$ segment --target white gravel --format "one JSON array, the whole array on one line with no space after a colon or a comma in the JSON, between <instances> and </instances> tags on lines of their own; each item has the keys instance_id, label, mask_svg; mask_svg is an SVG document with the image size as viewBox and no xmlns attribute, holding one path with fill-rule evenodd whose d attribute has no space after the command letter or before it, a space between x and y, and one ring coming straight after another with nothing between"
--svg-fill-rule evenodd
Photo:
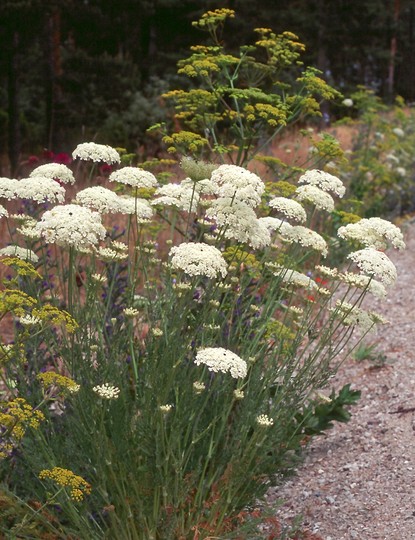
<instances>
[{"instance_id":1,"label":"white gravel","mask_svg":"<svg viewBox=\"0 0 415 540\"><path fill-rule=\"evenodd\" d=\"M391 324L383 327L375 339L378 350L386 355L388 363L380 369L375 369L372 361L347 360L330 385L337 389L348 383L362 392L362 397L351 410L353 416L348 424L338 424L324 436L316 437L308 449L306 459L296 475L281 487L271 489L268 494L269 505L277 498L285 499L283 506L279 507L276 514L282 523L289 523L294 516L302 515L304 528L326 540L415 540L415 241L415 222L403 227L406 234L407 249L402 252L387 252L398 268L398 280L386 301L371 301L371 307L386 316Z\"/></svg>"}]
</instances>

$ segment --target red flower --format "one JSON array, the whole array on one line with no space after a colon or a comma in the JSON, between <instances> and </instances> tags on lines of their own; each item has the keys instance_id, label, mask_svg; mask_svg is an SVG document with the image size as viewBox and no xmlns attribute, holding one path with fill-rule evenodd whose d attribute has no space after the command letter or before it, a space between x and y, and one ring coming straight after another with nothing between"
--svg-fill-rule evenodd
<instances>
[{"instance_id":1,"label":"red flower","mask_svg":"<svg viewBox=\"0 0 415 540\"><path fill-rule=\"evenodd\" d=\"M70 155L64 152L60 152L53 157L53 162L56 163L67 165L69 165L72 161L72 159Z\"/></svg>"}]
</instances>

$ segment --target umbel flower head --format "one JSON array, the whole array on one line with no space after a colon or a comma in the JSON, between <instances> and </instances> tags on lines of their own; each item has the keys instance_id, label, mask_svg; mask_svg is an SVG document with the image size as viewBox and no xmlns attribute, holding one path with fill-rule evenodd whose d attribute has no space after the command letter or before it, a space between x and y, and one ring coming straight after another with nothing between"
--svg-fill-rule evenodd
<instances>
[{"instance_id":1,"label":"umbel flower head","mask_svg":"<svg viewBox=\"0 0 415 540\"><path fill-rule=\"evenodd\" d=\"M82 143L77 146L73 152L72 156L74 159L78 158L81 160L97 162L102 162L106 163L110 165L116 163L120 163L120 157L117 151L112 147L107 145L97 144L93 142L87 143Z\"/></svg>"},{"instance_id":2,"label":"umbel flower head","mask_svg":"<svg viewBox=\"0 0 415 540\"><path fill-rule=\"evenodd\" d=\"M54 468L41 470L38 476L41 480L48 479L52 481L58 485L69 489L69 494L71 499L78 502L83 500L84 496L91 494L91 486L81 476L77 475L70 470L59 467L52 467Z\"/></svg>"},{"instance_id":3,"label":"umbel flower head","mask_svg":"<svg viewBox=\"0 0 415 540\"><path fill-rule=\"evenodd\" d=\"M167 184L157 189L155 194L156 198L150 203L154 205L172 206L184 211L189 212L196 211L199 200L199 195L193 188L186 185L176 184Z\"/></svg>"},{"instance_id":4,"label":"umbel flower head","mask_svg":"<svg viewBox=\"0 0 415 540\"><path fill-rule=\"evenodd\" d=\"M38 262L39 258L32 250L15 245L10 245L0 249L0 255L2 255L14 257L34 263Z\"/></svg>"},{"instance_id":5,"label":"umbel flower head","mask_svg":"<svg viewBox=\"0 0 415 540\"><path fill-rule=\"evenodd\" d=\"M210 278L216 278L219 274L224 278L227 273L227 264L220 251L213 246L201 243L183 243L178 246L173 246L170 251L172 268L182 270L189 275L194 276L204 276Z\"/></svg>"},{"instance_id":6,"label":"umbel flower head","mask_svg":"<svg viewBox=\"0 0 415 540\"><path fill-rule=\"evenodd\" d=\"M36 225L35 229L47 242L56 244L67 247L74 247L77 249L86 249L93 245L97 244L99 240L104 238L106 234L105 228L102 224L100 214L94 212L87 208L72 204L55 207L51 210L44 213L41 219Z\"/></svg>"},{"instance_id":7,"label":"umbel flower head","mask_svg":"<svg viewBox=\"0 0 415 540\"><path fill-rule=\"evenodd\" d=\"M321 235L314 231L303 226L297 225L299 226L293 226L288 229L282 230L281 229L280 233L284 241L288 243L297 243L305 247L311 248L322 253L323 256L327 256L328 252L328 247L326 242Z\"/></svg>"},{"instance_id":8,"label":"umbel flower head","mask_svg":"<svg viewBox=\"0 0 415 540\"><path fill-rule=\"evenodd\" d=\"M158 183L156 178L151 172L141 169L137 167L132 167L128 166L120 169L111 173L109 177L109 181L114 181L131 186L137 188L144 188L148 189L152 188L157 187Z\"/></svg>"},{"instance_id":9,"label":"umbel flower head","mask_svg":"<svg viewBox=\"0 0 415 540\"><path fill-rule=\"evenodd\" d=\"M209 371L217 372L228 373L234 378L244 378L247 374L247 363L237 355L231 351L220 347L207 347L199 350L196 355L195 362L196 365L206 365Z\"/></svg>"},{"instance_id":10,"label":"umbel flower head","mask_svg":"<svg viewBox=\"0 0 415 540\"><path fill-rule=\"evenodd\" d=\"M29 176L31 177L46 177L54 180L58 180L63 183L68 184L74 184L75 180L74 176L71 170L66 165L57 163L50 163L48 164L40 165L31 172Z\"/></svg>"},{"instance_id":11,"label":"umbel flower head","mask_svg":"<svg viewBox=\"0 0 415 540\"><path fill-rule=\"evenodd\" d=\"M324 171L316 169L308 171L300 177L298 183L301 184L305 184L315 186L326 192L331 192L335 194L340 197L340 198L344 196L346 190L341 180L335 176Z\"/></svg>"},{"instance_id":12,"label":"umbel flower head","mask_svg":"<svg viewBox=\"0 0 415 540\"><path fill-rule=\"evenodd\" d=\"M296 189L296 196L299 201L304 201L308 202L312 204L319 210L324 210L328 212L332 212L335 208L334 201L330 194L326 192L320 188L314 185L308 185L300 186Z\"/></svg>"},{"instance_id":13,"label":"umbel flower head","mask_svg":"<svg viewBox=\"0 0 415 540\"><path fill-rule=\"evenodd\" d=\"M18 180L4 177L0 177L0 196L1 198L5 198L9 200L14 199L16 196L16 188L19 182Z\"/></svg>"},{"instance_id":14,"label":"umbel flower head","mask_svg":"<svg viewBox=\"0 0 415 540\"><path fill-rule=\"evenodd\" d=\"M55 181L53 179L43 176L38 176L31 178L26 178L18 181L15 187L15 194L17 198L28 199L33 200L39 203L47 202L56 202L60 203L64 202L65 196L65 189Z\"/></svg>"},{"instance_id":15,"label":"umbel flower head","mask_svg":"<svg viewBox=\"0 0 415 540\"><path fill-rule=\"evenodd\" d=\"M239 200L234 200L229 197L220 197L212 202L210 207L206 210L206 217L215 221L218 227L224 228L224 236L230 239L234 239L240 242L247 243L255 249L263 248L271 243L271 237L267 226L261 221L257 217L252 207Z\"/></svg>"},{"instance_id":16,"label":"umbel flower head","mask_svg":"<svg viewBox=\"0 0 415 540\"><path fill-rule=\"evenodd\" d=\"M76 202L83 206L90 208L97 211L102 214L111 213L116 213L121 211L121 206L119 196L111 190L101 186L95 186L91 187L88 187L78 192L76 196Z\"/></svg>"},{"instance_id":17,"label":"umbel flower head","mask_svg":"<svg viewBox=\"0 0 415 540\"><path fill-rule=\"evenodd\" d=\"M274 209L287 218L293 220L297 222L305 222L307 218L306 212L305 211L301 204L294 200L283 197L277 197L269 201L269 206Z\"/></svg>"},{"instance_id":18,"label":"umbel flower head","mask_svg":"<svg viewBox=\"0 0 415 540\"><path fill-rule=\"evenodd\" d=\"M392 246L398 249L404 249L405 245L402 232L397 226L388 221L378 217L368 218L364 218L355 223L351 223L339 228L338 233L338 237L348 240L355 240L367 247L372 247L376 249L385 249L390 241Z\"/></svg>"},{"instance_id":19,"label":"umbel flower head","mask_svg":"<svg viewBox=\"0 0 415 540\"><path fill-rule=\"evenodd\" d=\"M104 383L104 384L93 387L93 391L100 397L103 399L112 400L114 400L118 398L120 393L120 389L119 388L109 384L110 383Z\"/></svg>"},{"instance_id":20,"label":"umbel flower head","mask_svg":"<svg viewBox=\"0 0 415 540\"><path fill-rule=\"evenodd\" d=\"M220 166L212 172L211 181L217 185L217 195L220 197L227 197L242 201L250 207L256 207L261 201L261 197L265 190L265 186L262 180L255 174L240 166L224 164Z\"/></svg>"},{"instance_id":21,"label":"umbel flower head","mask_svg":"<svg viewBox=\"0 0 415 540\"><path fill-rule=\"evenodd\" d=\"M349 254L347 258L355 262L358 268L365 274L369 276L376 276L380 281L386 285L392 285L396 280L397 276L397 272L396 268L390 259L384 253L369 247Z\"/></svg>"}]
</instances>

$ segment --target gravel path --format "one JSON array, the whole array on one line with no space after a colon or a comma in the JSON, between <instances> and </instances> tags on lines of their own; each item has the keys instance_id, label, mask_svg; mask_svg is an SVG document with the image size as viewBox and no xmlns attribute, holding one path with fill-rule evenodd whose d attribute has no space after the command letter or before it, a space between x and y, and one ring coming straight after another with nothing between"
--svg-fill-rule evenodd
<instances>
[{"instance_id":1,"label":"gravel path","mask_svg":"<svg viewBox=\"0 0 415 540\"><path fill-rule=\"evenodd\" d=\"M297 475L282 487L269 492L269 502L282 497L286 503L277 510L277 517L284 523L301 513L305 528L327 540L415 540L415 306L415 222L403 227L408 248L402 252L392 251L389 255L398 268L398 280L385 302L371 301L371 307L386 316L391 323L383 327L375 338L378 350L385 354L390 363L380 369L375 369L372 361L348 361L333 380L332 386L339 389L345 384L352 383L352 388L362 390L362 397L352 410L352 420L347 424L338 424L324 436L318 437L311 444L304 463Z\"/></svg>"}]
</instances>

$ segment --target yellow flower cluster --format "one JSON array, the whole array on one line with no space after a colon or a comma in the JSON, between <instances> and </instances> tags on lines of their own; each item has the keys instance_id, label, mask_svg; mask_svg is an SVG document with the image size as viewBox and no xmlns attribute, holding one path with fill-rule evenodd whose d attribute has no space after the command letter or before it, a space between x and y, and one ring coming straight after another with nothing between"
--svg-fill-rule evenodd
<instances>
[{"instance_id":1,"label":"yellow flower cluster","mask_svg":"<svg viewBox=\"0 0 415 540\"><path fill-rule=\"evenodd\" d=\"M28 276L41 279L41 275L37 272L32 264L17 257L6 257L1 260L1 263L7 266L14 268L19 276Z\"/></svg>"},{"instance_id":2,"label":"yellow flower cluster","mask_svg":"<svg viewBox=\"0 0 415 540\"><path fill-rule=\"evenodd\" d=\"M32 315L40 319L45 322L51 323L52 325L61 326L65 326L67 331L71 333L75 331L78 327L78 324L75 320L69 313L54 306L50 304L45 304L40 308L36 308L32 310Z\"/></svg>"},{"instance_id":3,"label":"yellow flower cluster","mask_svg":"<svg viewBox=\"0 0 415 540\"><path fill-rule=\"evenodd\" d=\"M203 14L200 20L192 22L192 25L201 29L210 28L208 27L216 26L223 22L228 18L235 18L235 11L231 9L224 8L220 8L213 11L208 11Z\"/></svg>"},{"instance_id":4,"label":"yellow flower cluster","mask_svg":"<svg viewBox=\"0 0 415 540\"><path fill-rule=\"evenodd\" d=\"M5 314L11 311L15 316L21 317L26 314L26 309L33 307L36 303L36 300L27 294L19 290L15 289L6 289L0 292L0 314Z\"/></svg>"},{"instance_id":5,"label":"yellow flower cluster","mask_svg":"<svg viewBox=\"0 0 415 540\"><path fill-rule=\"evenodd\" d=\"M48 371L37 375L37 379L41 382L42 386L46 387L55 386L59 387L60 390L66 391L72 394L79 391L80 387L77 383L70 378L52 371Z\"/></svg>"},{"instance_id":6,"label":"yellow flower cluster","mask_svg":"<svg viewBox=\"0 0 415 540\"><path fill-rule=\"evenodd\" d=\"M85 495L89 495L91 492L91 485L84 480L81 476L77 475L70 470L59 467L54 467L51 469L45 469L40 472L38 476L41 479L49 479L56 483L59 486L69 488L69 494L71 499L77 502L82 501Z\"/></svg>"},{"instance_id":7,"label":"yellow flower cluster","mask_svg":"<svg viewBox=\"0 0 415 540\"><path fill-rule=\"evenodd\" d=\"M2 435L2 439L0 449L0 459L6 457L17 443L24 437L25 433L28 428L38 429L41 421L45 420L42 412L34 409L22 398L16 398L0 405L0 431Z\"/></svg>"},{"instance_id":8,"label":"yellow flower cluster","mask_svg":"<svg viewBox=\"0 0 415 540\"><path fill-rule=\"evenodd\" d=\"M268 64L274 67L283 68L293 64L305 50L305 45L298 41L298 36L290 32L284 32L277 35L267 28L258 28L254 30L260 35L260 39L255 44L256 46L265 48L268 55Z\"/></svg>"},{"instance_id":9,"label":"yellow flower cluster","mask_svg":"<svg viewBox=\"0 0 415 540\"><path fill-rule=\"evenodd\" d=\"M169 153L173 153L180 149L186 151L183 153L191 152L195 152L201 149L207 143L206 139L195 133L187 131L180 131L179 133L174 133L170 136L163 137L163 142L171 146L167 149Z\"/></svg>"}]
</instances>

